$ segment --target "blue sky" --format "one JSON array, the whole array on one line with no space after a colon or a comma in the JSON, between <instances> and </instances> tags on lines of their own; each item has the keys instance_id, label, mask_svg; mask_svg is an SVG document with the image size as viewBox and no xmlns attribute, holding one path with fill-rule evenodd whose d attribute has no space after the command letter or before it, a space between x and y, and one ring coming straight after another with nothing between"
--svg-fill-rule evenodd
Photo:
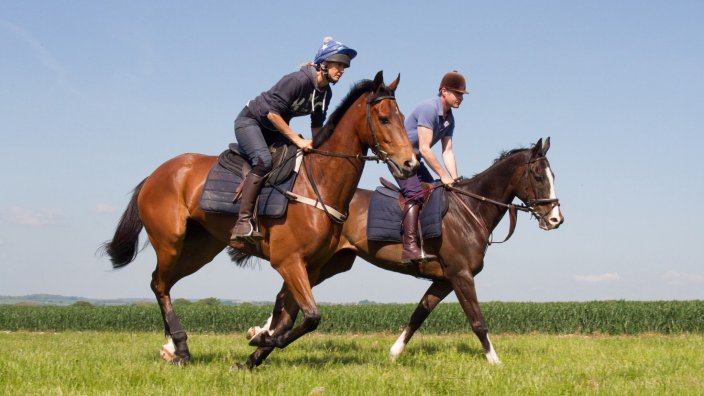
<instances>
[{"instance_id":1,"label":"blue sky","mask_svg":"<svg viewBox=\"0 0 704 396\"><path fill-rule=\"evenodd\" d=\"M130 266L115 272L107 259L94 255L100 243L109 239L135 185L167 159L185 152L219 154L233 139L233 119L245 103L302 63L311 60L323 37L329 35L360 51L334 92L334 107L353 83L383 70L387 80L402 74L397 96L402 112L409 113L416 104L433 96L443 73L455 69L466 75L471 92L457 111L455 145L460 173L468 177L488 167L501 151L530 145L542 137L551 136L550 159L566 221L558 231L540 231L536 221L523 214L511 242L490 247L477 284L480 300L527 301L697 299L704 299L704 265L700 248L704 218L699 202L703 192L702 131L704 108L704 3L683 1L541 1L471 2L363 1L331 4L316 2L185 2L3 1L0 8L0 295L48 293L98 298L153 297L148 285L156 261L150 246ZM282 281L266 261L255 269L236 268L223 253L199 272L179 282L172 292L173 297L272 300ZM318 302L417 302L429 282L380 270L358 259L353 270L328 281L314 290ZM389 176L385 166L368 163L360 187L373 188L379 176ZM307 119L292 122L296 131L310 137ZM507 225L502 223L494 235L503 238Z\"/></svg>"}]
</instances>

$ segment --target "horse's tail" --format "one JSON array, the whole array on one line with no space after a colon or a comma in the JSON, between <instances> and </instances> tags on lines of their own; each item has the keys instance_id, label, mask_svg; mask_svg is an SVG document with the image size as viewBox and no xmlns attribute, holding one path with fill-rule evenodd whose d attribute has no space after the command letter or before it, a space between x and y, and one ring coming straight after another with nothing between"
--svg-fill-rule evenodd
<instances>
[{"instance_id":1,"label":"horse's tail","mask_svg":"<svg viewBox=\"0 0 704 396\"><path fill-rule=\"evenodd\" d=\"M125 266L134 260L138 254L139 235L143 227L139 214L137 204L138 196L146 180L146 177L142 182L137 185L133 191L132 197L119 222L112 240L105 242L100 249L108 255L115 269Z\"/></svg>"}]
</instances>

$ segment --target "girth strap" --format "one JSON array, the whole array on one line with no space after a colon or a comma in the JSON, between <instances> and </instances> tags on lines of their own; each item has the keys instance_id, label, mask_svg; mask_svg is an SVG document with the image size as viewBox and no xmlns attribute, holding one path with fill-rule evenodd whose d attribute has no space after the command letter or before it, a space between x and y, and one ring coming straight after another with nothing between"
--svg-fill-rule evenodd
<instances>
[{"instance_id":1,"label":"girth strap","mask_svg":"<svg viewBox=\"0 0 704 396\"><path fill-rule=\"evenodd\" d=\"M327 212L333 219L339 223L344 223L348 216L338 211L334 208L328 205L324 204L318 200L314 200L310 198L303 196L297 194L289 191L284 192L284 194L288 199L301 203L312 206L316 208Z\"/></svg>"}]
</instances>

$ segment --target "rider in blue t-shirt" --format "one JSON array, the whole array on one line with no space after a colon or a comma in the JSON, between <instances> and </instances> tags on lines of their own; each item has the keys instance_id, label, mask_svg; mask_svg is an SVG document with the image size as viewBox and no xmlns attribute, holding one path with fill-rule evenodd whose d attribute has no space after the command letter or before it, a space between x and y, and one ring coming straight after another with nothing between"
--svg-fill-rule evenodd
<instances>
[{"instance_id":1,"label":"rider in blue t-shirt","mask_svg":"<svg viewBox=\"0 0 704 396\"><path fill-rule=\"evenodd\" d=\"M263 92L247 104L235 119L235 134L241 152L247 161L252 165L252 169L243 182L238 220L232 231L231 241L244 240L251 243L261 240L262 235L258 233L252 220L256 199L263 185L264 176L272 169L272 158L267 146L282 138L293 142L299 149L308 150L312 149L312 140L302 138L288 126L292 117L310 115L313 135L323 125L332 94L330 84L337 83L358 52L326 36L313 61L304 65L297 71L284 76L270 90Z\"/></svg>"},{"instance_id":2,"label":"rider in blue t-shirt","mask_svg":"<svg viewBox=\"0 0 704 396\"><path fill-rule=\"evenodd\" d=\"M465 78L455 70L445 74L440 83L438 96L417 106L406 119L405 124L409 139L421 164L416 175L404 180L395 178L406 200L403 222L403 247L401 260L404 264L436 258L427 254L419 247L417 234L418 226L418 218L423 199L421 182L433 182L434 178L428 170L423 161L437 174L444 185L452 185L458 176L454 152L452 145L452 138L455 126L452 108L458 109L462 102L464 94L467 94ZM442 143L442 165L430 148L439 141Z\"/></svg>"}]
</instances>

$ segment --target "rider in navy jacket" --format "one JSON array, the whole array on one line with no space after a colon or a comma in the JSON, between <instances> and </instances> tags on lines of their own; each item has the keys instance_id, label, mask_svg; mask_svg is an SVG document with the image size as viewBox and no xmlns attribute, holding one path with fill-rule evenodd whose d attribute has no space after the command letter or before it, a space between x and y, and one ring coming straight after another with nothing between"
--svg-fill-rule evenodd
<instances>
[{"instance_id":1,"label":"rider in navy jacket","mask_svg":"<svg viewBox=\"0 0 704 396\"><path fill-rule=\"evenodd\" d=\"M286 139L305 151L312 149L312 141L297 134L289 127L290 120L294 117L310 115L312 132L316 133L323 125L332 94L330 84L337 83L358 52L326 36L313 61L304 65L297 71L284 76L270 89L251 100L239 114L235 121L235 134L241 152L253 169L246 177L241 188L241 199L238 220L232 231L231 241L244 240L251 243L257 243L263 237L256 230L256 223L252 221L256 199L263 185L264 176L272 169L272 161L268 146L277 140Z\"/></svg>"}]
</instances>

